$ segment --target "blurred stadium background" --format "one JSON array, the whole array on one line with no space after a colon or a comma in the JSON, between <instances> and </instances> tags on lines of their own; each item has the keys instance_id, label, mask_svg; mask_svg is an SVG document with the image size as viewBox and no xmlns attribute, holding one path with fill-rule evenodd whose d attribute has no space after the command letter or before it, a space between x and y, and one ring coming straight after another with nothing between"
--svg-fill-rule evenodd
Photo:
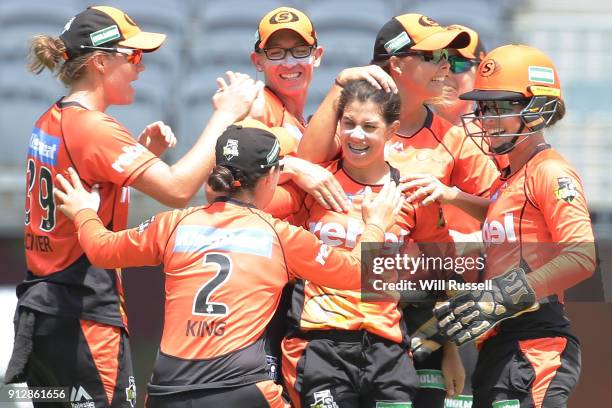
<instances>
[{"instance_id":1,"label":"blurred stadium background","mask_svg":"<svg viewBox=\"0 0 612 408\"><path fill-rule=\"evenodd\" d=\"M392 16L409 12L421 12L445 24L463 24L478 30L488 50L506 43L525 43L540 48L550 56L558 69L568 110L567 117L548 133L549 141L577 167L584 182L597 236L602 241L601 256L609 256L612 246L602 244L612 238L612 106L612 83L608 70L612 65L612 2L592 0L276 0L112 0L98 3L123 8L144 30L168 33L168 41L159 51L144 57L145 70L135 84L137 101L131 106L114 107L108 111L137 135L146 124L160 119L171 125L179 140L178 148L166 154L165 160L173 164L194 143L212 110L210 99L216 87L214 80L229 69L258 76L249 59L257 23L266 12L281 5L290 5L305 11L313 21L320 43L325 49L322 65L315 72L305 114L311 115L341 68L369 63L376 31ZM34 122L52 103L65 93L65 88L46 71L37 78L25 69L28 39L37 33L58 36L68 19L92 3L80 0L0 0L0 209L0 303L0 380L8 362L12 345L12 311L14 307L14 286L22 277L24 265L21 237L25 183L24 168L27 145ZM572 400L572 407L594 406L610 396L612 356L608 340L612 333L612 310L610 303L581 302L567 305L577 332L583 341L584 367L581 382ZM140 406L161 330L163 279L157 268L133 270L125 274ZM132 196L130 225L135 225L164 207L136 192ZM608 335L591 325L600 318ZM608 280L606 293L610 296L612 289Z\"/></svg>"}]
</instances>

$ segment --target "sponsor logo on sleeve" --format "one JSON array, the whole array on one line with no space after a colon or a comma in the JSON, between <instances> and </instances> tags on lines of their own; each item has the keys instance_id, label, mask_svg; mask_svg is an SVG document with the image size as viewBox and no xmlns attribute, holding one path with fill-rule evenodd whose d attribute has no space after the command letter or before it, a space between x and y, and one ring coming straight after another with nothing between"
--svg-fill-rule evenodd
<instances>
[{"instance_id":1,"label":"sponsor logo on sleeve","mask_svg":"<svg viewBox=\"0 0 612 408\"><path fill-rule=\"evenodd\" d=\"M145 221L140 224L137 228L138 233L141 234L144 232L155 219L155 216L152 216L152 217Z\"/></svg>"},{"instance_id":2,"label":"sponsor logo on sleeve","mask_svg":"<svg viewBox=\"0 0 612 408\"><path fill-rule=\"evenodd\" d=\"M125 170L125 168L133 164L136 159L144 152L147 150L143 145L139 144L134 145L121 147L123 152L116 160L111 167L119 173L123 173Z\"/></svg>"}]
</instances>

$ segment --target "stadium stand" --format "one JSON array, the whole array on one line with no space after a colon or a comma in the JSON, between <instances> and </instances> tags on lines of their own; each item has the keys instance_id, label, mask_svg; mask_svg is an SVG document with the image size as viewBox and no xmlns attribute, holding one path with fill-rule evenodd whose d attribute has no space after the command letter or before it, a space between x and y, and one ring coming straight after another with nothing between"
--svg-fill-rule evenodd
<instances>
[{"instance_id":1,"label":"stadium stand","mask_svg":"<svg viewBox=\"0 0 612 408\"><path fill-rule=\"evenodd\" d=\"M179 146L167 155L171 162L184 153L194 141L211 111L210 98L215 89L214 79L229 68L257 76L249 60L257 22L267 11L284 4L301 8L311 16L325 52L321 67L315 71L305 115L311 114L325 94L338 71L347 66L366 64L371 58L372 42L377 30L390 16L407 12L422 12L443 23L459 23L471 26L479 31L489 49L506 42L526 42L542 49L556 62L564 87L568 110L567 118L552 129L553 142L581 170L597 222L611 219L606 215L612 210L611 183L607 175L607 163L611 146L607 136L612 129L612 123L606 115L612 106L608 96L612 89L605 76L612 57L607 39L612 34L609 26L612 5L591 0L585 0L577 4L569 0L494 2L482 0L465 0L459 5L451 0L377 0L358 2L343 0L288 1L266 0L246 3L241 0L226 0L222 2L203 2L194 0L172 3L162 0L111 0L105 4L119 5L144 27L169 33L167 42L158 52L144 57L145 70L134 85L137 91L136 103L129 107L115 107L109 111L136 134L150 121L161 119L170 124L179 138ZM11 102L0 105L4 147L0 153L0 167L7 170L0 186L3 203L15 201L3 229L18 232L20 227L22 176L21 160L34 119L51 103L64 93L62 85L26 73L25 66L27 40L36 32L57 35L70 16L82 9L84 3L78 0L30 1L27 5L17 0L5 0L0 3L0 74L0 94ZM138 220L147 216L133 205L133 219ZM605 229L612 236L612 220Z\"/></svg>"}]
</instances>

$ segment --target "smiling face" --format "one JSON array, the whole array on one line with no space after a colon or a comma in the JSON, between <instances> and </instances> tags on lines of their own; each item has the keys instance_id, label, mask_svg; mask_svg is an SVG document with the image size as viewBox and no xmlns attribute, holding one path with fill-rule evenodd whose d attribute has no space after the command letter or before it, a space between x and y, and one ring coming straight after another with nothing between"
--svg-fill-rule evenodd
<instances>
[{"instance_id":1,"label":"smiling face","mask_svg":"<svg viewBox=\"0 0 612 408\"><path fill-rule=\"evenodd\" d=\"M421 56L415 55L410 55L403 57L391 57L391 74L397 85L408 93L416 100L422 103L426 100L442 95L445 80L449 73L450 66L447 60L443 58L437 64L429 61L425 61Z\"/></svg>"},{"instance_id":2,"label":"smiling face","mask_svg":"<svg viewBox=\"0 0 612 408\"><path fill-rule=\"evenodd\" d=\"M343 157L344 163L352 167L361 168L366 168L378 164L384 163L384 147L386 142L393 134L399 124L398 120L388 125L385 122L378 105L370 101L363 102L357 101L351 101L345 108L340 120L340 129Z\"/></svg>"},{"instance_id":3,"label":"smiling face","mask_svg":"<svg viewBox=\"0 0 612 408\"><path fill-rule=\"evenodd\" d=\"M294 58L289 51L282 60L272 60L268 59L263 51L252 53L251 58L256 68L264 73L266 85L272 89L278 95L292 95L306 93L311 82L314 68L319 66L321 56L323 52L322 48L318 47L313 49L310 56L302 58ZM292 30L284 29L273 34L267 42L266 49L279 48L288 49L300 46L308 46L307 42L298 34Z\"/></svg>"},{"instance_id":4,"label":"smiling face","mask_svg":"<svg viewBox=\"0 0 612 408\"><path fill-rule=\"evenodd\" d=\"M478 103L479 115L483 115L480 120L481 126L485 134L485 141L492 153L503 153L502 151L512 147L509 143L520 133L524 133L525 129L520 114L525 105L508 101L482 101Z\"/></svg>"}]
</instances>

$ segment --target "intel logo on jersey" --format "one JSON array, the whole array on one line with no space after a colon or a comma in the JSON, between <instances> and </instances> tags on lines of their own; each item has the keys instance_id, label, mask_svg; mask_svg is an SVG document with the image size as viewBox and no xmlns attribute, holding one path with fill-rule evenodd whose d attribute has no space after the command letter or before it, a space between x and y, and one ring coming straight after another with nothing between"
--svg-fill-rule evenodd
<instances>
[{"instance_id":1,"label":"intel logo on jersey","mask_svg":"<svg viewBox=\"0 0 612 408\"><path fill-rule=\"evenodd\" d=\"M42 163L54 166L56 165L57 161L58 150L60 142L60 138L47 134L38 128L34 128L30 139L28 151L28 156L35 158Z\"/></svg>"},{"instance_id":2,"label":"intel logo on jersey","mask_svg":"<svg viewBox=\"0 0 612 408\"><path fill-rule=\"evenodd\" d=\"M223 250L233 252L242 253L271 258L273 243L273 234L264 230L243 228L239 229L228 229L199 226L180 226L177 230L175 244L173 252L196 252L218 250Z\"/></svg>"}]
</instances>

